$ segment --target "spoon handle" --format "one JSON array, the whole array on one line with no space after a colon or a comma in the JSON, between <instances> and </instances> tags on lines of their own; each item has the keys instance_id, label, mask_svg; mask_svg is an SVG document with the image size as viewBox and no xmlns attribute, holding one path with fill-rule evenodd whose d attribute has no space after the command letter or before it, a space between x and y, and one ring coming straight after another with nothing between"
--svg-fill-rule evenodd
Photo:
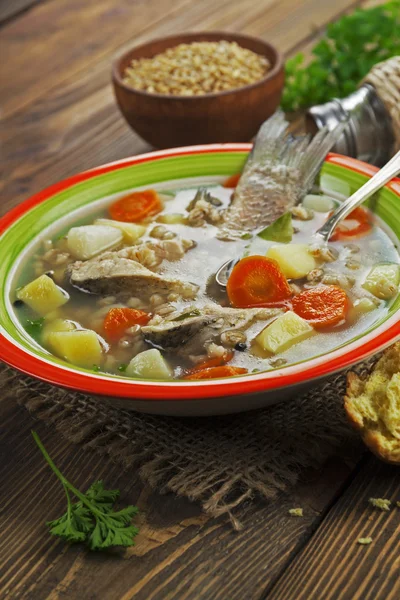
<instances>
[{"instance_id":1,"label":"spoon handle","mask_svg":"<svg viewBox=\"0 0 400 600\"><path fill-rule=\"evenodd\" d=\"M326 242L328 241L338 223L347 216L358 206L388 182L400 172L400 151L395 154L391 160L360 188L338 207L332 215L316 233Z\"/></svg>"}]
</instances>

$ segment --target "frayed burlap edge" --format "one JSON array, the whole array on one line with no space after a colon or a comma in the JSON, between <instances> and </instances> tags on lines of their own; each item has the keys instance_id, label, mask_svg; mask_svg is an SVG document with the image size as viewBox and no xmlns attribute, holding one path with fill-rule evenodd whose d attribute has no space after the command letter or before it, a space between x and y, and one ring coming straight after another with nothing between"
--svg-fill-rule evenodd
<instances>
[{"instance_id":1,"label":"frayed burlap edge","mask_svg":"<svg viewBox=\"0 0 400 600\"><path fill-rule=\"evenodd\" d=\"M185 419L147 415L113 408L99 399L53 386L23 375L1 364L0 369L3 394L13 397L36 417L54 426L68 441L107 455L127 469L138 471L142 480L160 493L172 492L201 504L205 512L214 517L228 515L235 529L241 529L239 509L257 499L271 500L279 493L288 491L298 480L301 472L307 468L317 468L330 456L355 440L355 436L347 422L343 408L343 399L346 383L346 374L335 375L307 393L266 409L224 417ZM371 362L359 366L356 370L362 377L370 370Z\"/></svg>"}]
</instances>

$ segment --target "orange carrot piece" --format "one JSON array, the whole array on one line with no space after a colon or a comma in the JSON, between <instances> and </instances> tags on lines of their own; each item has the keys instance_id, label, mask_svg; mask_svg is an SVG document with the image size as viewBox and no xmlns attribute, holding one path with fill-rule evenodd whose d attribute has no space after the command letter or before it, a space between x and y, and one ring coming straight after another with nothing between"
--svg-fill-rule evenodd
<instances>
[{"instance_id":1,"label":"orange carrot piece","mask_svg":"<svg viewBox=\"0 0 400 600\"><path fill-rule=\"evenodd\" d=\"M232 306L243 308L244 307L259 306L284 301L292 295L292 291L276 260L261 256L256 255L247 257L240 260L233 269L227 283L227 291L228 297Z\"/></svg>"},{"instance_id":2,"label":"orange carrot piece","mask_svg":"<svg viewBox=\"0 0 400 600\"><path fill-rule=\"evenodd\" d=\"M336 286L319 286L314 288L306 290L295 296L292 301L293 311L299 316L305 319L316 328L328 327L338 324L346 318L349 306L349 300L344 290Z\"/></svg>"},{"instance_id":3,"label":"orange carrot piece","mask_svg":"<svg viewBox=\"0 0 400 600\"><path fill-rule=\"evenodd\" d=\"M143 190L145 191L133 192L119 199L109 207L109 212L112 219L125 222L140 222L146 217L154 215L162 210L162 203L156 191L152 190Z\"/></svg>"},{"instance_id":4,"label":"orange carrot piece","mask_svg":"<svg viewBox=\"0 0 400 600\"><path fill-rule=\"evenodd\" d=\"M112 341L118 341L124 334L126 330L134 325L146 325L150 319L151 315L143 311L130 308L113 308L108 311L103 324L103 327L106 338Z\"/></svg>"},{"instance_id":5,"label":"orange carrot piece","mask_svg":"<svg viewBox=\"0 0 400 600\"><path fill-rule=\"evenodd\" d=\"M249 371L245 368L225 365L226 366L217 366L203 369L187 375L182 378L185 380L198 380L220 378L229 377L241 374L245 374Z\"/></svg>"},{"instance_id":6,"label":"orange carrot piece","mask_svg":"<svg viewBox=\"0 0 400 600\"><path fill-rule=\"evenodd\" d=\"M221 356L217 357L211 358L195 366L188 371L188 374L194 373L202 370L210 368L217 367L224 365L232 359L234 355L233 351L228 351Z\"/></svg>"},{"instance_id":7,"label":"orange carrot piece","mask_svg":"<svg viewBox=\"0 0 400 600\"><path fill-rule=\"evenodd\" d=\"M236 188L241 176L241 173L230 176L223 184L223 187L228 188Z\"/></svg>"},{"instance_id":8,"label":"orange carrot piece","mask_svg":"<svg viewBox=\"0 0 400 600\"><path fill-rule=\"evenodd\" d=\"M338 225L331 236L330 241L346 240L355 239L367 234L371 231L372 225L368 211L362 207L357 207L340 223Z\"/></svg>"}]
</instances>

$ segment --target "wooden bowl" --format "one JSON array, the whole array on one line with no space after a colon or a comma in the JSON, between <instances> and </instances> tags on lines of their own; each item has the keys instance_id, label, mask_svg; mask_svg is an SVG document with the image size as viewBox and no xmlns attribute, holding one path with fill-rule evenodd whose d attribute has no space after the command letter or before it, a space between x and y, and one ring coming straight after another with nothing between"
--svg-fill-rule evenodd
<instances>
[{"instance_id":1,"label":"wooden bowl","mask_svg":"<svg viewBox=\"0 0 400 600\"><path fill-rule=\"evenodd\" d=\"M118 105L128 124L145 140L155 147L160 148L219 142L248 142L257 132L261 124L275 111L279 104L284 82L283 58L274 46L260 39L238 34L219 32L181 34L152 41L131 49L118 58L113 65L113 84ZM268 58L273 68L264 77L255 83L233 90L196 96L178 96L150 93L132 88L123 83L123 74L133 59L153 56L179 44L203 41L221 41L219 40L233 41L244 47Z\"/></svg>"}]
</instances>

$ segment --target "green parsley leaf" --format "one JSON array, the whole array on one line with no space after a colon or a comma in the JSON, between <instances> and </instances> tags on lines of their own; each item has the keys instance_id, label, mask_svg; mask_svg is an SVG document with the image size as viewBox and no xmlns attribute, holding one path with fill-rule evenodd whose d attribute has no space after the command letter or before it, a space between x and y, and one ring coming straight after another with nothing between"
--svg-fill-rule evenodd
<instances>
[{"instance_id":1,"label":"green parsley leaf","mask_svg":"<svg viewBox=\"0 0 400 600\"><path fill-rule=\"evenodd\" d=\"M47 522L51 534L59 537L68 542L85 542L91 550L97 550L104 549L115 546L130 546L134 544L134 539L138 532L138 528L131 524L132 518L137 514L138 510L136 506L128 506L118 511L114 511L114 505L119 495L119 490L106 490L101 480L91 485L85 494L82 493L71 484L58 469L48 454L36 432L32 431L33 437L49 466L62 483L67 499L67 512L59 518L52 521ZM71 503L71 493L77 498L79 502Z\"/></svg>"},{"instance_id":2,"label":"green parsley leaf","mask_svg":"<svg viewBox=\"0 0 400 600\"><path fill-rule=\"evenodd\" d=\"M261 238L268 241L273 241L283 243L289 243L292 239L293 234L292 217L291 213L287 212L280 217L270 225L256 235Z\"/></svg>"},{"instance_id":3,"label":"green parsley leaf","mask_svg":"<svg viewBox=\"0 0 400 600\"><path fill-rule=\"evenodd\" d=\"M375 64L400 54L400 0L393 0L382 5L363 9L358 8L352 13L343 17L327 26L325 37L320 40L312 50L312 60L306 65L304 61L304 55L300 53L286 62L286 82L282 102L282 106L285 111L295 111L309 106L326 102L336 97L343 98L355 91L359 83Z\"/></svg>"},{"instance_id":4,"label":"green parsley leaf","mask_svg":"<svg viewBox=\"0 0 400 600\"><path fill-rule=\"evenodd\" d=\"M127 518L119 520L109 518L107 524L101 520L97 520L96 524L87 541L88 545L91 550L98 550L107 548L113 546L123 546L127 547L132 545L132 540L138 533L138 529L132 525L126 525L131 516L127 514Z\"/></svg>"},{"instance_id":5,"label":"green parsley leaf","mask_svg":"<svg viewBox=\"0 0 400 600\"><path fill-rule=\"evenodd\" d=\"M49 526L51 535L62 537L65 541L72 542L84 542L88 533L92 531L94 527L89 510L85 507L81 505L69 503L68 511L61 518L45 523Z\"/></svg>"},{"instance_id":6,"label":"green parsley leaf","mask_svg":"<svg viewBox=\"0 0 400 600\"><path fill-rule=\"evenodd\" d=\"M25 329L30 336L36 340L40 337L41 333L44 323L45 319L44 318L40 318L35 320L27 319L24 326Z\"/></svg>"},{"instance_id":7,"label":"green parsley leaf","mask_svg":"<svg viewBox=\"0 0 400 600\"><path fill-rule=\"evenodd\" d=\"M101 371L101 370L100 366L99 366L95 364L93 364L92 369L93 371L97 373Z\"/></svg>"},{"instance_id":8,"label":"green parsley leaf","mask_svg":"<svg viewBox=\"0 0 400 600\"><path fill-rule=\"evenodd\" d=\"M123 363L118 366L118 371L123 373L124 372L125 372L128 366L128 365Z\"/></svg>"},{"instance_id":9,"label":"green parsley leaf","mask_svg":"<svg viewBox=\"0 0 400 600\"><path fill-rule=\"evenodd\" d=\"M108 490L104 489L103 483L100 479L89 487L85 494L86 498L90 500L92 504L96 506L101 510L108 512L112 509L115 502L118 498L120 493L119 490Z\"/></svg>"}]
</instances>

